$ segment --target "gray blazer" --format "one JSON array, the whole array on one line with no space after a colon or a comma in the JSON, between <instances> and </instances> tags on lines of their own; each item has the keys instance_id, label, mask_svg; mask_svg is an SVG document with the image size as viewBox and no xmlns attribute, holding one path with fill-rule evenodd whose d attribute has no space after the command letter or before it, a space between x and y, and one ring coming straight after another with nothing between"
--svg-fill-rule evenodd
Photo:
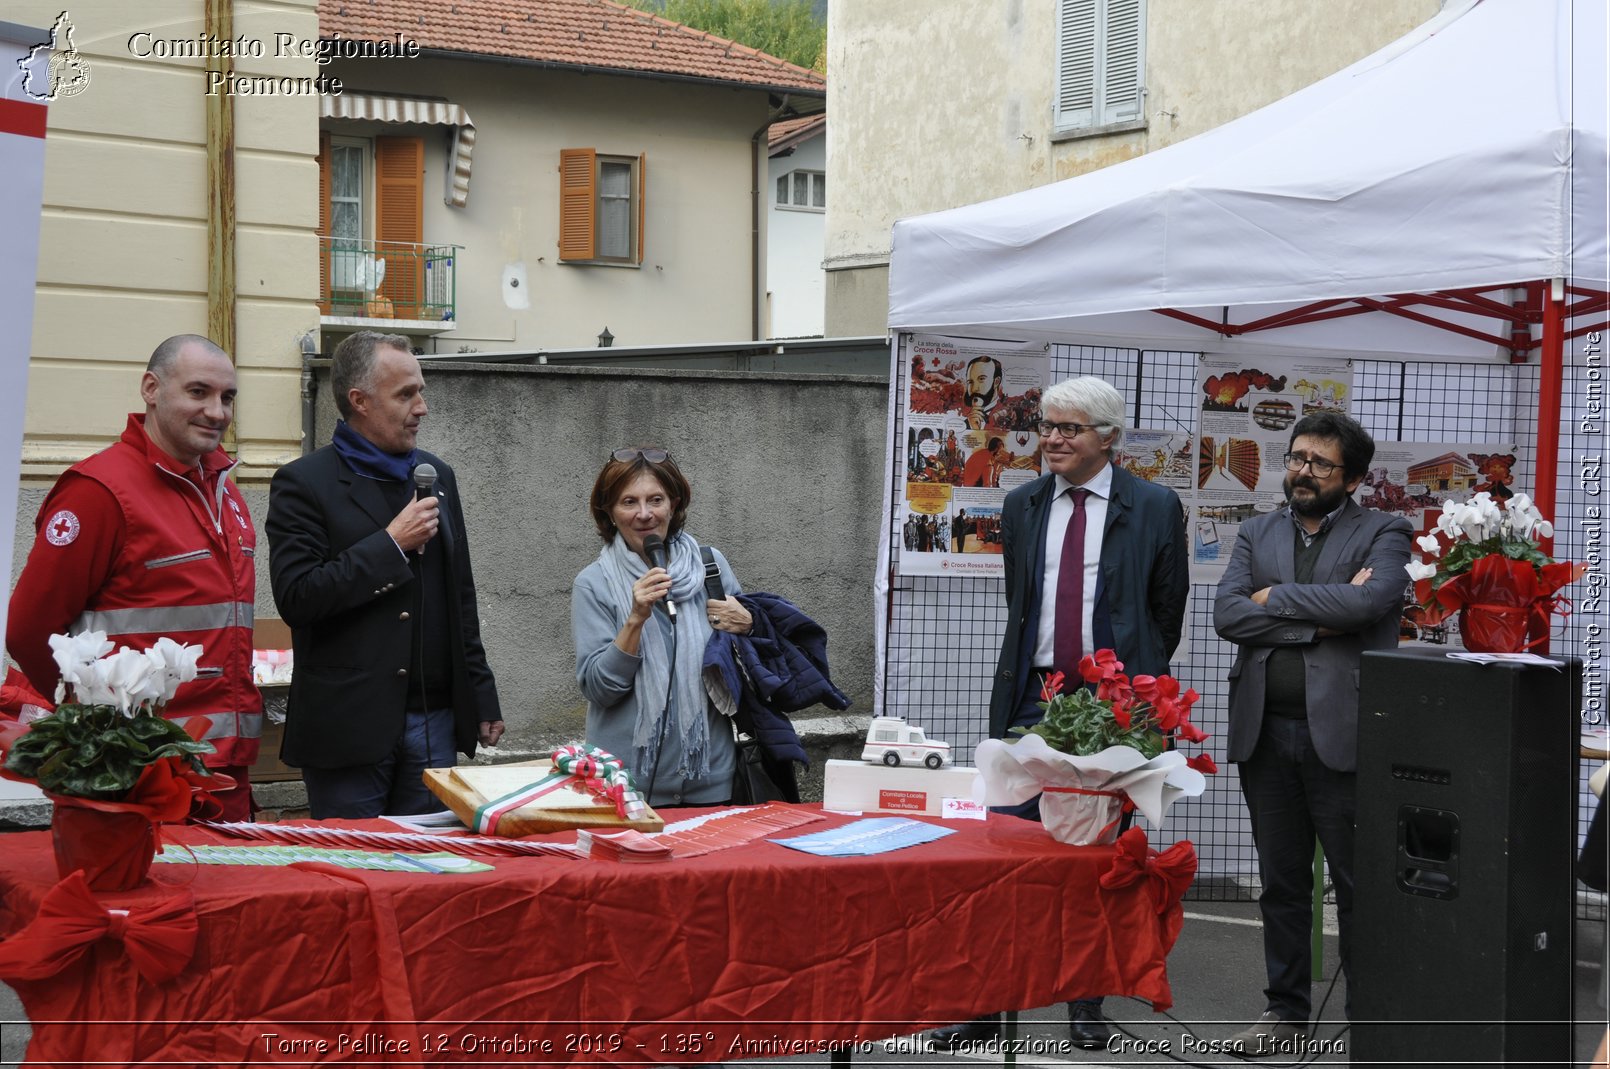
<instances>
[{"instance_id":1,"label":"gray blazer","mask_svg":"<svg viewBox=\"0 0 1610 1069\"><path fill-rule=\"evenodd\" d=\"M1323 544L1310 585L1294 583L1294 524L1287 509L1256 517L1242 525L1213 605L1217 634L1239 646L1230 674L1228 757L1239 762L1251 757L1260 734L1264 711L1266 662L1276 646L1299 646L1306 662L1309 729L1316 753L1326 767L1347 773L1356 769L1358 678L1362 651L1396 647L1412 530L1405 518L1363 509L1349 498ZM1374 570L1371 579L1360 587L1348 582L1365 565ZM1252 602L1251 595L1264 587L1272 587L1265 606ZM1322 627L1339 634L1319 637Z\"/></svg>"}]
</instances>

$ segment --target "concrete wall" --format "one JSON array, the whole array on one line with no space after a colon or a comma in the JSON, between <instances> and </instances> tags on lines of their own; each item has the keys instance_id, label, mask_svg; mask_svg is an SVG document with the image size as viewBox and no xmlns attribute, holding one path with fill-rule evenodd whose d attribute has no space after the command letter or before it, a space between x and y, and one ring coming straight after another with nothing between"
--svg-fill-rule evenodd
<instances>
[{"instance_id":1,"label":"concrete wall","mask_svg":"<svg viewBox=\"0 0 1610 1069\"><path fill-rule=\"evenodd\" d=\"M876 378L490 365L426 364L428 414L419 443L453 464L460 483L481 605L483 633L510 730L500 757L509 759L582 734L584 706L576 686L569 623L571 582L602 546L585 506L587 496L609 450L624 444L661 443L672 452L693 486L687 530L725 552L747 589L773 591L792 599L828 629L834 681L856 700L855 713L870 714L873 664L872 584L882 489L887 383ZM47 487L25 486L18 500L15 575L34 540L32 524ZM335 419L322 367L316 441L327 444ZM247 486L246 492L262 544L267 489ZM258 612L274 616L265 555L259 558Z\"/></svg>"},{"instance_id":2,"label":"concrete wall","mask_svg":"<svg viewBox=\"0 0 1610 1069\"><path fill-rule=\"evenodd\" d=\"M464 107L477 129L467 206L453 209L443 202L451 129L325 120L332 135L371 138L377 135L423 135L425 150L424 241L464 246L457 259L457 328L424 343L429 353L591 346L606 325L621 346L748 338L752 336L751 203L753 138L768 116L765 92L639 78L545 70L529 66L422 58L413 61L353 60L329 64L349 90L445 99ZM559 150L588 147L604 155L646 158L644 262L640 265L569 264L558 261ZM504 271L512 266L525 270L527 309L506 302Z\"/></svg>"},{"instance_id":3,"label":"concrete wall","mask_svg":"<svg viewBox=\"0 0 1610 1069\"><path fill-rule=\"evenodd\" d=\"M1201 133L1317 81L1393 40L1438 13L1440 0L1364 0L1344 5L1315 4L1310 0L1146 0L1146 126L1142 130L1060 139L1051 137L1057 0L958 0L945 4L893 4L870 0L838 0L829 9L829 204L826 241L828 334L879 333L887 323L887 265L891 226L899 218L975 203L1092 171Z\"/></svg>"},{"instance_id":4,"label":"concrete wall","mask_svg":"<svg viewBox=\"0 0 1610 1069\"><path fill-rule=\"evenodd\" d=\"M825 212L779 205L777 190L778 179L796 170L826 171L826 137L819 135L800 144L790 153L769 158L767 192L770 204L767 233L767 280L769 292L770 325L766 337L793 338L824 335L824 274L822 262L824 252Z\"/></svg>"},{"instance_id":5,"label":"concrete wall","mask_svg":"<svg viewBox=\"0 0 1610 1069\"><path fill-rule=\"evenodd\" d=\"M193 47L204 26L202 0L156 0L138 5L106 0L71 5L72 42L89 71L86 88L49 104L44 199L23 459L25 473L51 476L120 434L131 397L130 379L162 338L180 332L208 333L206 85L202 60L156 57L150 41L185 40ZM316 328L317 96L235 97L237 209L237 346L241 393L235 426L248 475L265 473L299 450L298 393L301 333ZM235 35L266 43L264 58L241 58L235 66L242 73L311 78L319 72L312 59L273 58L275 33L317 38L315 0L288 0L266 8L236 4ZM49 28L63 8L56 0L12 0L4 19Z\"/></svg>"}]
</instances>

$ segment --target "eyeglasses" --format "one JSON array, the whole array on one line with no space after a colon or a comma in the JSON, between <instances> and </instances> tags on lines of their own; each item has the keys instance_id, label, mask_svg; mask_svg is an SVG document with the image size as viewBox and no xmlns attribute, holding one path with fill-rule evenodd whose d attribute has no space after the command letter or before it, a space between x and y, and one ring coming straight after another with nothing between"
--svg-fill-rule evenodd
<instances>
[{"instance_id":1,"label":"eyeglasses","mask_svg":"<svg viewBox=\"0 0 1610 1069\"><path fill-rule=\"evenodd\" d=\"M1328 478L1341 466L1337 463L1318 457L1305 457L1295 453L1289 452L1283 455L1286 468L1293 473L1300 472L1304 466L1308 466L1317 478Z\"/></svg>"},{"instance_id":2,"label":"eyeglasses","mask_svg":"<svg viewBox=\"0 0 1610 1069\"><path fill-rule=\"evenodd\" d=\"M1035 429L1042 438L1047 437L1054 431L1059 432L1064 439L1073 439L1086 430L1097 431L1102 429L1101 425L1094 425L1071 422L1058 422L1042 420L1035 424Z\"/></svg>"},{"instance_id":3,"label":"eyeglasses","mask_svg":"<svg viewBox=\"0 0 1610 1069\"><path fill-rule=\"evenodd\" d=\"M612 456L615 461L629 462L640 456L649 463L659 463L670 459L667 451L657 448L647 448L625 447L613 451Z\"/></svg>"}]
</instances>

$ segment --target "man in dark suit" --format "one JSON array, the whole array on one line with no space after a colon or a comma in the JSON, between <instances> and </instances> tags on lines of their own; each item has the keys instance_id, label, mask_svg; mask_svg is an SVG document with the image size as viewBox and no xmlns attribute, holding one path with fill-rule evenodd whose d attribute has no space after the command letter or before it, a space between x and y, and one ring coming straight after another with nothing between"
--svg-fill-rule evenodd
<instances>
[{"instance_id":1,"label":"man in dark suit","mask_svg":"<svg viewBox=\"0 0 1610 1069\"><path fill-rule=\"evenodd\" d=\"M1080 658L1104 647L1113 649L1129 674L1164 675L1181 634L1189 591L1187 545L1182 504L1174 490L1137 479L1110 460L1127 421L1123 396L1104 380L1087 376L1061 381L1044 391L1039 429L1044 475L1006 495L1000 519L1008 619L990 702L990 737L1005 738L1010 728L1032 726L1044 715L1038 704L1042 676L1057 670L1076 680ZM1113 1034L1095 997L1069 1003L1071 1038L1083 1049L1100 1049ZM936 1032L933 1038L941 1046L990 1038L999 1033L998 1017L987 1017ZM1037 798L1021 809L1020 815L1039 819Z\"/></svg>"},{"instance_id":2,"label":"man in dark suit","mask_svg":"<svg viewBox=\"0 0 1610 1069\"><path fill-rule=\"evenodd\" d=\"M420 422L427 412L422 373L405 337L360 331L340 343L332 357L331 386L340 415L332 444L284 466L273 477L267 518L272 588L281 615L292 627L295 661L282 754L285 763L301 767L313 818L424 813L441 807L422 783L423 768L453 766L456 750L472 757L478 744L495 745L504 732L495 685L482 645L465 528L453 472L441 459L414 447ZM436 469L434 491L416 495L415 468L427 463Z\"/></svg>"},{"instance_id":3,"label":"man in dark suit","mask_svg":"<svg viewBox=\"0 0 1610 1069\"><path fill-rule=\"evenodd\" d=\"M1340 414L1319 411L1295 423L1285 458L1287 508L1243 523L1215 598L1214 614L1217 633L1239 646L1230 674L1228 757L1237 763L1259 858L1268 1006L1258 1021L1232 1039L1235 1049L1246 1057L1294 1052L1310 1014L1312 860L1316 834L1323 848L1336 894L1342 968L1346 971L1350 955L1359 666L1362 651L1396 647L1412 530L1404 518L1363 509L1352 499L1374 454L1374 443L1359 424Z\"/></svg>"}]
</instances>

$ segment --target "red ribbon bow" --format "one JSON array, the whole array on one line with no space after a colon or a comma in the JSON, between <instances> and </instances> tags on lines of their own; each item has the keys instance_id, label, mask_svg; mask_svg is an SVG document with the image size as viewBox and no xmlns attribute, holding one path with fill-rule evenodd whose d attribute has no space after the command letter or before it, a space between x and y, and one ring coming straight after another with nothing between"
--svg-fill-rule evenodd
<instances>
[{"instance_id":1,"label":"red ribbon bow","mask_svg":"<svg viewBox=\"0 0 1610 1069\"><path fill-rule=\"evenodd\" d=\"M1161 853L1151 850L1143 829L1132 827L1118 838L1112 867L1100 877L1100 887L1110 890L1125 887L1142 880L1157 913L1165 918L1164 947L1171 947L1177 937L1183 919L1179 904L1185 891L1193 881L1197 868L1197 858L1194 846L1189 840L1182 840Z\"/></svg>"},{"instance_id":2,"label":"red ribbon bow","mask_svg":"<svg viewBox=\"0 0 1610 1069\"><path fill-rule=\"evenodd\" d=\"M130 910L109 910L101 906L90 890L82 871L76 871L52 888L45 896L34 920L0 944L0 979L8 982L37 980L52 976L76 961L103 937L120 941L136 969L148 982L161 983L173 978L187 966L194 954L199 929L192 894L187 892L151 905Z\"/></svg>"}]
</instances>

